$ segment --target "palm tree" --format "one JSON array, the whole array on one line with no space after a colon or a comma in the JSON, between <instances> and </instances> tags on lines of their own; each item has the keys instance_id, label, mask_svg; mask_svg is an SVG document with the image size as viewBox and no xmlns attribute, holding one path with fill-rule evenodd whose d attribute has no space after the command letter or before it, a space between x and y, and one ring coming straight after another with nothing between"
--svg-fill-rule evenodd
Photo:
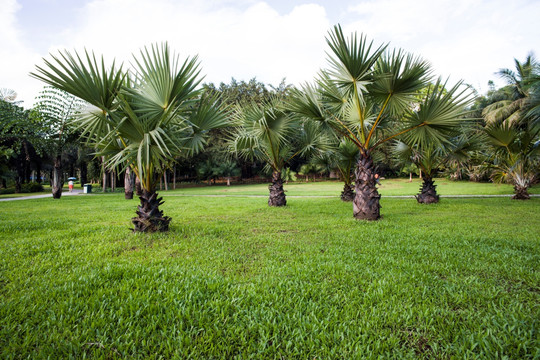
<instances>
[{"instance_id":1,"label":"palm tree","mask_svg":"<svg viewBox=\"0 0 540 360\"><path fill-rule=\"evenodd\" d=\"M530 53L523 64L515 59L516 70L502 69L498 73L509 84L504 88L509 94L506 98L486 107L483 112L486 123L484 131L487 136L488 143L491 147L493 164L495 171L491 178L497 181L509 181L513 183L515 192L514 199L529 199L528 189L538 178L540 138L540 64Z\"/></svg>"},{"instance_id":2,"label":"palm tree","mask_svg":"<svg viewBox=\"0 0 540 360\"><path fill-rule=\"evenodd\" d=\"M418 92L430 83L430 68L425 61L399 50L387 52L387 44L375 48L372 42L368 43L365 37L354 34L346 39L339 24L329 35L327 42L330 47L329 69L323 70L315 85L306 85L300 90L293 90L290 110L306 118L319 122L325 128L331 129L340 138L346 138L356 145L360 153L355 172L355 188L356 194L353 204L353 216L358 219L375 220L380 218L380 196L377 190L373 154L381 144L393 139L407 135L415 144L432 143L435 147L447 141L447 132L458 122L470 98L464 90L460 90L461 82L449 90L442 91L446 84L438 80L432 90L427 92L423 101L418 105Z\"/></svg>"},{"instance_id":3,"label":"palm tree","mask_svg":"<svg viewBox=\"0 0 540 360\"><path fill-rule=\"evenodd\" d=\"M531 198L528 193L528 189L538 179L540 166L540 127L536 126L531 122L526 128L517 128L508 122L488 125L484 130L493 151L492 155L495 172L492 176L494 180L499 182L506 181L513 183L515 192L513 199L525 200Z\"/></svg>"},{"instance_id":4,"label":"palm tree","mask_svg":"<svg viewBox=\"0 0 540 360\"><path fill-rule=\"evenodd\" d=\"M227 186L230 186L230 181L232 177L235 177L240 175L241 174L241 170L238 166L236 162L229 160L225 160L227 161L223 161L216 169L216 172L217 176L221 177L225 177L227 182Z\"/></svg>"},{"instance_id":5,"label":"palm tree","mask_svg":"<svg viewBox=\"0 0 540 360\"><path fill-rule=\"evenodd\" d=\"M50 140L49 145L51 154L54 160L51 182L51 187L53 198L60 199L62 194L63 181L62 170L62 153L69 143L76 141L77 136L74 131L70 123L77 114L83 108L84 104L80 99L66 92L47 85L40 93L38 97L38 102L34 108L39 117L43 127L47 129L47 136Z\"/></svg>"},{"instance_id":6,"label":"palm tree","mask_svg":"<svg viewBox=\"0 0 540 360\"><path fill-rule=\"evenodd\" d=\"M135 232L168 231L170 220L158 207L163 203L156 191L156 186L164 170L170 166L176 156L183 152L196 152L204 146L204 134L211 128L226 125L225 115L216 107L211 99L201 99L200 92L197 88L201 80L197 58L188 58L181 64L179 57L171 53L167 44L161 44L142 49L139 57L134 57L134 69L127 71L113 62L112 66L106 67L104 59L98 61L94 55L87 52L82 56L65 51L51 61L45 60L45 67L37 66L37 71L32 76L86 101L89 105L85 112L77 117L76 124L82 131L82 135L92 147L98 149L98 155L106 156L108 168L130 168L140 180L142 191L136 217L132 218Z\"/></svg>"},{"instance_id":7,"label":"palm tree","mask_svg":"<svg viewBox=\"0 0 540 360\"><path fill-rule=\"evenodd\" d=\"M424 174L422 183L419 194L415 195L418 203L427 204L439 203L439 196L437 192L434 178L438 170L449 164L464 164L470 157L470 153L475 150L479 144L479 138L473 133L466 132L465 128L456 128L456 136L449 141L442 144L442 146L434 147L431 143L421 146L413 144L408 144L402 141L396 141L393 147L393 152L400 163L404 164L408 163L412 164Z\"/></svg>"},{"instance_id":8,"label":"palm tree","mask_svg":"<svg viewBox=\"0 0 540 360\"><path fill-rule=\"evenodd\" d=\"M538 96L538 88L540 77L540 65L533 55L529 54L523 63L514 58L515 70L507 69L501 69L496 73L508 83L504 89L506 94L505 98L485 107L483 111L484 118L487 124L498 124L505 122L519 126L523 125L523 121L527 112L534 113L535 103Z\"/></svg>"},{"instance_id":9,"label":"palm tree","mask_svg":"<svg viewBox=\"0 0 540 360\"><path fill-rule=\"evenodd\" d=\"M295 156L304 156L324 149L327 140L325 136L321 136L317 124L304 123L291 116L280 107L278 100L274 100L260 105L253 103L242 107L238 107L235 116L237 127L230 140L230 148L241 157L251 159L257 159L265 163L267 170L272 172L272 183L269 187L270 193L268 202L269 206L286 206L286 199L283 187L282 170Z\"/></svg>"}]
</instances>

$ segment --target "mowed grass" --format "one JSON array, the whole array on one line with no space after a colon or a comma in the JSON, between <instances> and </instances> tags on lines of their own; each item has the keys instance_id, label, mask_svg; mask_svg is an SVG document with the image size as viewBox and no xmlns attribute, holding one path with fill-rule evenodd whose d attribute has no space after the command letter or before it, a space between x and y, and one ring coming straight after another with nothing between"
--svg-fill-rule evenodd
<instances>
[{"instance_id":1,"label":"mowed grass","mask_svg":"<svg viewBox=\"0 0 540 360\"><path fill-rule=\"evenodd\" d=\"M506 195L513 194L513 186L506 184L480 183L465 181L452 181L445 179L436 179L437 190L440 195ZM197 195L258 195L263 196L268 195L268 184L258 184L256 185L234 185L230 186L220 185L204 185L193 187L186 187L174 190L170 190L166 194ZM339 196L343 188L343 183L338 181L330 181L304 182L298 181L285 184L284 187L287 196ZM407 179L383 179L378 189L379 193L383 196L387 195L392 196L397 195L402 196L407 195L411 196L418 193L422 182L420 179L415 179L411 182ZM540 186L536 185L530 189L530 194L536 194L540 193Z\"/></svg>"},{"instance_id":2,"label":"mowed grass","mask_svg":"<svg viewBox=\"0 0 540 360\"><path fill-rule=\"evenodd\" d=\"M334 198L290 198L286 208L269 208L264 198L202 198L165 195L164 212L173 218L169 234L131 234L128 229L137 201L126 201L121 194L108 194L0 203L0 358L261 358L342 359L365 358L538 358L540 354L539 330L540 322L540 198L518 202L506 198L444 199L437 205L421 206L412 199L382 199L384 219L376 222L355 221L350 204Z\"/></svg>"}]
</instances>

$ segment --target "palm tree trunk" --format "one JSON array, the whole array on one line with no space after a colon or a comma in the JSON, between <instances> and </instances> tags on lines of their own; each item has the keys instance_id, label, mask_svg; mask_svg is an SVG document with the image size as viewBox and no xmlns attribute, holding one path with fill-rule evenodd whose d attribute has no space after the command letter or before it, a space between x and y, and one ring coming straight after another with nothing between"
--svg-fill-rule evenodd
<instances>
[{"instance_id":1,"label":"palm tree trunk","mask_svg":"<svg viewBox=\"0 0 540 360\"><path fill-rule=\"evenodd\" d=\"M142 186L140 180L138 176L136 176L135 179L135 185L136 195L140 197L143 193Z\"/></svg>"},{"instance_id":2,"label":"palm tree trunk","mask_svg":"<svg viewBox=\"0 0 540 360\"><path fill-rule=\"evenodd\" d=\"M163 204L162 198L158 197L158 193L154 191L146 191L144 188L140 197L140 203L136 212L138 216L132 218L132 222L134 225L133 232L165 232L169 230L169 225L171 218L167 216L163 216L163 211L159 211L159 206Z\"/></svg>"},{"instance_id":3,"label":"palm tree trunk","mask_svg":"<svg viewBox=\"0 0 540 360\"><path fill-rule=\"evenodd\" d=\"M410 182L412 182L412 172L410 172L409 181Z\"/></svg>"},{"instance_id":4,"label":"palm tree trunk","mask_svg":"<svg viewBox=\"0 0 540 360\"><path fill-rule=\"evenodd\" d=\"M107 176L107 172L105 166L105 158L106 157L102 156L102 170L103 174L102 183L103 188L102 189L104 194L106 192Z\"/></svg>"},{"instance_id":5,"label":"palm tree trunk","mask_svg":"<svg viewBox=\"0 0 540 360\"><path fill-rule=\"evenodd\" d=\"M512 199L519 200L529 200L530 198L530 196L528 192L528 186L515 185L514 188L514 193L515 193Z\"/></svg>"},{"instance_id":6,"label":"palm tree trunk","mask_svg":"<svg viewBox=\"0 0 540 360\"><path fill-rule=\"evenodd\" d=\"M176 188L176 166L174 166L173 171L173 190L177 189Z\"/></svg>"},{"instance_id":7,"label":"palm tree trunk","mask_svg":"<svg viewBox=\"0 0 540 360\"><path fill-rule=\"evenodd\" d=\"M164 181L165 191L168 191L168 185L167 170L165 170L163 176Z\"/></svg>"},{"instance_id":8,"label":"palm tree trunk","mask_svg":"<svg viewBox=\"0 0 540 360\"><path fill-rule=\"evenodd\" d=\"M434 185L434 180L430 176L424 175L423 183L420 189L420 193L415 196L419 204L420 203L426 204L439 203L439 196L436 192L436 185Z\"/></svg>"},{"instance_id":9,"label":"palm tree trunk","mask_svg":"<svg viewBox=\"0 0 540 360\"><path fill-rule=\"evenodd\" d=\"M281 172L274 171L272 175L272 183L269 187L270 193L268 203L269 206L286 206L286 198L285 193L283 187L283 181L281 178Z\"/></svg>"},{"instance_id":10,"label":"palm tree trunk","mask_svg":"<svg viewBox=\"0 0 540 360\"><path fill-rule=\"evenodd\" d=\"M366 154L360 156L355 172L355 190L356 194L353 203L353 216L359 220L376 220L380 218L380 196L378 193L376 186L375 170L372 157L367 151Z\"/></svg>"},{"instance_id":11,"label":"palm tree trunk","mask_svg":"<svg viewBox=\"0 0 540 360\"><path fill-rule=\"evenodd\" d=\"M126 168L124 180L125 195L125 199L133 199L133 195L134 191L133 192L134 179L134 175L129 166Z\"/></svg>"},{"instance_id":12,"label":"palm tree trunk","mask_svg":"<svg viewBox=\"0 0 540 360\"><path fill-rule=\"evenodd\" d=\"M54 199L60 199L62 194L63 181L62 178L62 170L61 155L57 155L54 162L53 175L51 181L52 194Z\"/></svg>"},{"instance_id":13,"label":"palm tree trunk","mask_svg":"<svg viewBox=\"0 0 540 360\"><path fill-rule=\"evenodd\" d=\"M230 186L230 177L228 177L226 178L227 182L227 186Z\"/></svg>"},{"instance_id":14,"label":"palm tree trunk","mask_svg":"<svg viewBox=\"0 0 540 360\"><path fill-rule=\"evenodd\" d=\"M355 196L353 184L344 184L344 187L342 192L341 193L341 200L347 202L351 202L353 201Z\"/></svg>"},{"instance_id":15,"label":"palm tree trunk","mask_svg":"<svg viewBox=\"0 0 540 360\"><path fill-rule=\"evenodd\" d=\"M114 170L113 169L110 173L111 187L111 192L115 192L116 186L116 175Z\"/></svg>"}]
</instances>

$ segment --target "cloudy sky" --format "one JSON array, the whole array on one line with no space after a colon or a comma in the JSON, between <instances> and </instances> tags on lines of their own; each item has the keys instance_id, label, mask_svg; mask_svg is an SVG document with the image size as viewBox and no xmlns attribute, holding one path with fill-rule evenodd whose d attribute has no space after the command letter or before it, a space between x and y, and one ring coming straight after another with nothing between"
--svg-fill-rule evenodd
<instances>
[{"instance_id":1,"label":"cloudy sky","mask_svg":"<svg viewBox=\"0 0 540 360\"><path fill-rule=\"evenodd\" d=\"M168 41L173 49L182 56L199 55L206 82L229 82L233 76L236 80L248 80L254 77L263 82L276 85L285 77L288 83L297 84L311 80L320 68L326 66L325 37L334 24L340 23L346 33L361 32L377 43L390 42L391 47L399 47L422 56L432 63L437 73L454 81L463 79L481 92L486 92L489 79L503 85L494 73L500 68L512 68L514 57L523 60L530 51L540 54L540 26L536 23L540 10L539 0L266 0L0 0L0 88L14 89L25 107L30 107L43 85L27 75L50 53L55 54L60 49L79 50L87 48L105 56L107 60L117 59L129 61L133 52L150 43Z\"/></svg>"}]
</instances>

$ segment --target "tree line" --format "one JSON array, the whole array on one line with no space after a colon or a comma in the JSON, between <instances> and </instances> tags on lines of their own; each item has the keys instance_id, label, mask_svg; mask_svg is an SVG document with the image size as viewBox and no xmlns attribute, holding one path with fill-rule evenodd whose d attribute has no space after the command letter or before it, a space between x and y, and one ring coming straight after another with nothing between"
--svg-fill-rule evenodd
<instances>
[{"instance_id":1,"label":"tree line","mask_svg":"<svg viewBox=\"0 0 540 360\"><path fill-rule=\"evenodd\" d=\"M78 167L81 179L101 168L103 185L107 180L107 172L122 176L127 198L133 197L134 187L141 200L136 217L132 219L136 231L167 231L170 220L159 209L158 186L178 177L203 180L260 177L271 182L268 204L273 207L287 205L282 183L294 179L296 172L307 177L313 174L336 174L343 182L342 201L352 201L354 218L375 220L380 217L380 196L376 188L380 177L417 172L424 179L416 201L426 204L439 202L434 177L442 174L454 179L505 181L514 184L515 199L529 199L528 188L538 180L540 117L540 65L530 54L524 62L515 61L516 70L502 69L498 73L508 84L497 90L492 85L486 95L480 95L461 81L454 84L434 75L428 63L420 57L384 44L375 44L362 35L345 36L338 24L328 35L328 64L313 81L300 87L294 87L283 82L277 86L267 86L253 79L248 82L232 80L230 84L201 84L198 58L181 59L164 44L144 48L134 59L134 68L126 69L123 64L107 66L105 60L87 52L81 55L62 52L38 66L32 76L48 84L34 109L25 110L6 95L1 100L2 121L0 151L3 187L10 178L17 188L27 181L32 164L39 175L42 171L33 158L46 159L55 198L61 196L63 160L74 154L68 166Z\"/></svg>"}]
</instances>

